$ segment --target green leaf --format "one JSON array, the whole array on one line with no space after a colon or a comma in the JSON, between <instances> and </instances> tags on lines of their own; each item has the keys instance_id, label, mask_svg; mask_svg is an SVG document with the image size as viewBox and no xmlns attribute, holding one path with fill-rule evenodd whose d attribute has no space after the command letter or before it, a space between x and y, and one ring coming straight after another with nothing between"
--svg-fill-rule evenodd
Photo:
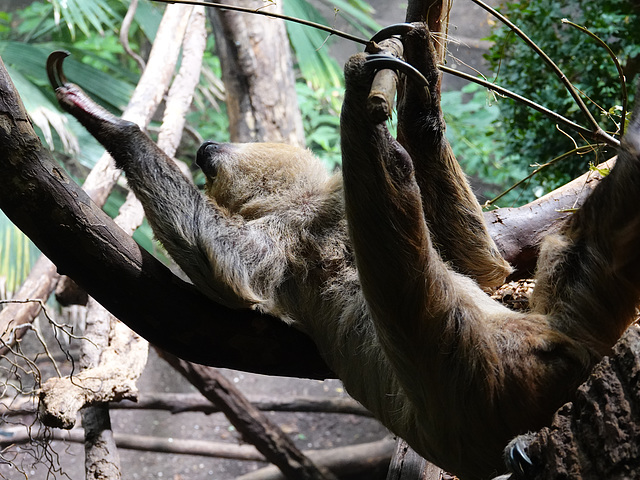
<instances>
[{"instance_id":1,"label":"green leaf","mask_svg":"<svg viewBox=\"0 0 640 480\"><path fill-rule=\"evenodd\" d=\"M112 30L116 29L113 19L116 15L109 5L107 0L50 0L55 13L56 19L61 18L65 23L71 34L74 39L76 35L76 28L81 31L84 35L90 36L93 30L89 27L89 23L101 36L105 34L104 28L105 26Z\"/></svg>"},{"instance_id":2,"label":"green leaf","mask_svg":"<svg viewBox=\"0 0 640 480\"><path fill-rule=\"evenodd\" d=\"M326 45L330 36L325 32L321 31L292 22L288 22L287 27L290 41L295 52L299 68L305 79L315 85L326 84L337 86L342 84L342 72L337 63L329 56ZM284 2L284 12L288 15L299 18L304 18L319 23L324 23L324 19L320 13L306 1L300 0Z\"/></svg>"}]
</instances>

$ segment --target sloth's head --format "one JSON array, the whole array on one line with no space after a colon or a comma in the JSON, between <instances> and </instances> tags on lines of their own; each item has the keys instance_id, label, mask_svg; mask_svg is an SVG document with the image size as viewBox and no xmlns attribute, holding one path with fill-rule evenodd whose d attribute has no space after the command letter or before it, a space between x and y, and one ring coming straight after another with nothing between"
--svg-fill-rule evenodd
<instances>
[{"instance_id":1,"label":"sloth's head","mask_svg":"<svg viewBox=\"0 0 640 480\"><path fill-rule=\"evenodd\" d=\"M207 195L232 214L239 214L247 218L257 218L276 211L290 210L301 206L316 204L319 197L326 196L336 190L339 176L331 175L321 161L308 150L282 143L222 143L207 141L201 145L197 153L196 163L201 168L207 179L205 189Z\"/></svg>"}]
</instances>

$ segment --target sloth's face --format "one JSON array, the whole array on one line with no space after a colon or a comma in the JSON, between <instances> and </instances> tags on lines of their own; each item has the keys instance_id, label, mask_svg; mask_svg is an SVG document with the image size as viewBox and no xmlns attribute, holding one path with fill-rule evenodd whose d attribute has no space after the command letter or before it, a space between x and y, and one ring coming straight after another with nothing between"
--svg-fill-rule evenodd
<instances>
[{"instance_id":1,"label":"sloth's face","mask_svg":"<svg viewBox=\"0 0 640 480\"><path fill-rule=\"evenodd\" d=\"M201 145L197 153L196 162L206 176L205 193L220 206L228 209L230 213L238 213L244 215L250 210L252 218L278 207L282 199L291 200L293 196L299 196L314 190L328 180L329 175L322 163L307 150L286 144L274 143L222 143L207 141Z\"/></svg>"}]
</instances>

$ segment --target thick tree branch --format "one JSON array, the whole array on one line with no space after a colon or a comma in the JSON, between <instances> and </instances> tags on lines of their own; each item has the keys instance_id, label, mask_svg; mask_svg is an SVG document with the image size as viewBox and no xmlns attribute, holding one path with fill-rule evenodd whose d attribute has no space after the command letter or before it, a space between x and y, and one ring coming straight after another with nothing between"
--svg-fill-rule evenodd
<instances>
[{"instance_id":1,"label":"thick tree branch","mask_svg":"<svg viewBox=\"0 0 640 480\"><path fill-rule=\"evenodd\" d=\"M283 20L227 10L208 8L207 13L213 26L217 51L222 67L222 78L225 85L231 142L273 141L299 145L305 145L302 119L297 103L291 53ZM266 4L260 0L235 0L237 5L263 11L282 13L282 2Z\"/></svg>"},{"instance_id":2,"label":"thick tree branch","mask_svg":"<svg viewBox=\"0 0 640 480\"><path fill-rule=\"evenodd\" d=\"M152 343L183 358L214 366L222 366L260 373L319 378L332 376L309 338L278 320L252 311L236 311L213 303L200 294L190 285L180 280L118 228L60 168L55 165L35 134L4 66L0 63L0 167L0 207L58 267L59 271L70 276L115 315Z\"/></svg>"},{"instance_id":3,"label":"thick tree branch","mask_svg":"<svg viewBox=\"0 0 640 480\"><path fill-rule=\"evenodd\" d=\"M615 163L615 159L599 165L596 169L585 174L552 192L524 206L516 208L504 208L485 213L485 219L487 223L489 232L503 255L515 268L512 278L524 278L530 276L534 270L538 254L538 247L544 236L557 230L572 213L577 208L583 203L603 177L598 170L611 169Z\"/></svg>"},{"instance_id":4,"label":"thick tree branch","mask_svg":"<svg viewBox=\"0 0 640 480\"><path fill-rule=\"evenodd\" d=\"M169 86L179 55L181 42L192 7L184 5L169 5L166 10L158 29L157 37L149 56L149 62L123 114L124 118L137 122L141 127L146 128ZM39 299L46 301L58 282L59 278L54 265L45 257L41 257L25 283L15 295L14 299ZM109 154L105 152L89 174L83 185L93 201L102 207L121 173L115 166ZM36 304L17 304L0 311L0 331L2 341L6 342L10 336L13 343L28 330L19 326L32 322L38 313L40 307ZM0 345L0 355L6 354L6 348ZM65 289L65 281L60 284Z\"/></svg>"}]
</instances>

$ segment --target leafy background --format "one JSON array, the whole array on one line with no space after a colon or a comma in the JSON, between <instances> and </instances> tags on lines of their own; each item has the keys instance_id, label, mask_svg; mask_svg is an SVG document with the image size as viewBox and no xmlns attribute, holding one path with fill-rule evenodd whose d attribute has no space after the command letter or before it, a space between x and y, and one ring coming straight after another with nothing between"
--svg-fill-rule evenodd
<instances>
[{"instance_id":1,"label":"leafy background","mask_svg":"<svg viewBox=\"0 0 640 480\"><path fill-rule=\"evenodd\" d=\"M614 135L619 131L622 96L616 68L605 50L585 34L561 21L564 17L588 29L608 44L622 64L629 84L634 82L638 74L640 55L640 38L637 27L640 20L638 4L625 0L584 0L577 2L562 0L525 0L504 5L500 11L527 33L530 38L548 54L583 95L591 112L606 131ZM559 81L539 58L516 36L501 25L497 25L490 39L494 43L487 56L497 83L552 109L581 124L587 125L575 103ZM568 135L560 134L554 123L541 114L506 100L500 100L500 140L504 165L508 169L522 170L530 165L543 164L578 145L588 143L573 132L563 129ZM552 166L536 177L530 187L531 193L542 194L554 189L587 170L590 163L597 164L614 154L608 149L598 149L590 154L571 157Z\"/></svg>"}]
</instances>

